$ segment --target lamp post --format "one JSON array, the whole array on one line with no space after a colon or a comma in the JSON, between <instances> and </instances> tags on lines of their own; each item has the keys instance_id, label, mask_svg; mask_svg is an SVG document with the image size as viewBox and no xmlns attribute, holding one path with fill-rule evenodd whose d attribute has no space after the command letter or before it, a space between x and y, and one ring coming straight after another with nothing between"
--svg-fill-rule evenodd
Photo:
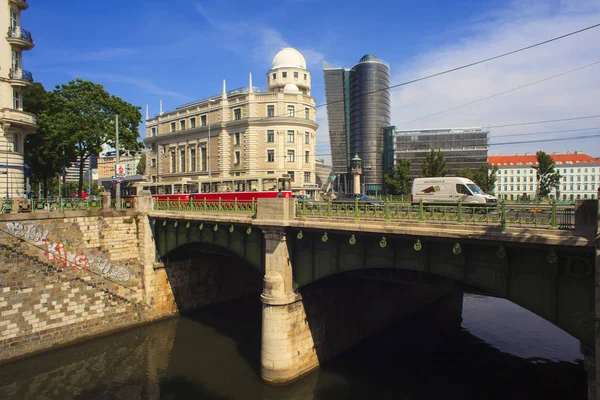
<instances>
[{"instance_id":1,"label":"lamp post","mask_svg":"<svg viewBox=\"0 0 600 400\"><path fill-rule=\"evenodd\" d=\"M6 138L6 196L7 200L10 196L9 195L9 154L8 156L9 150L9 145L8 138Z\"/></svg>"},{"instance_id":2,"label":"lamp post","mask_svg":"<svg viewBox=\"0 0 600 400\"><path fill-rule=\"evenodd\" d=\"M118 115L116 115L115 128L116 126L116 136L115 145L116 149L115 170L115 177L117 180L115 194L116 202L115 207L116 205L116 210L121 210L121 204L120 183L118 171L120 161L119 148L119 129L118 125L119 121Z\"/></svg>"}]
</instances>

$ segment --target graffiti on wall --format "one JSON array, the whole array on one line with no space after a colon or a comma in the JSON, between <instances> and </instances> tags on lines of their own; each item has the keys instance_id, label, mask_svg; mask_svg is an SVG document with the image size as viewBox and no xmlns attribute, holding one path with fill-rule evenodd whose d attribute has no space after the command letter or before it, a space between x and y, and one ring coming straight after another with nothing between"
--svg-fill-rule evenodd
<instances>
[{"instance_id":1,"label":"graffiti on wall","mask_svg":"<svg viewBox=\"0 0 600 400\"><path fill-rule=\"evenodd\" d=\"M108 257L98 253L83 253L67 243L54 241L47 239L51 231L41 229L32 224L23 224L19 222L8 222L6 225L8 232L15 236L28 241L44 249L48 261L61 263L66 268L73 268L79 270L87 269L105 278L121 283L127 283L131 278L131 273L127 267L113 264Z\"/></svg>"}]
</instances>

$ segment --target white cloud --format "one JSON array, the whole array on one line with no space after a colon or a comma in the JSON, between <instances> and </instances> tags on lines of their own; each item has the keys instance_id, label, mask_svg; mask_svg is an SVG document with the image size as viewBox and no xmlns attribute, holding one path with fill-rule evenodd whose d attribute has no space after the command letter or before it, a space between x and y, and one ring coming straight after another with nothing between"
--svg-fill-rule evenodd
<instances>
[{"instance_id":1,"label":"white cloud","mask_svg":"<svg viewBox=\"0 0 600 400\"><path fill-rule=\"evenodd\" d=\"M485 126L532 121L547 120L599 114L597 107L600 97L600 64L448 112L411 123L407 122L568 71L600 60L596 45L600 39L600 27L558 41L470 68L395 89L392 93L392 122L400 129L438 128L472 126ZM473 23L474 34L453 44L419 55L404 65L392 65L392 85L496 55L596 24L600 17L600 6L598 2L563 1L551 7L547 2L534 1L522 2L483 17ZM490 147L490 154L544 151L568 151L583 150L594 156L600 156L600 139L560 142L545 142ZM600 127L600 118L587 120L496 129L491 130L492 143L512 141L516 138L494 138L501 135L579 128ZM520 140L580 136L584 134L575 132L541 136L526 136Z\"/></svg>"}]
</instances>

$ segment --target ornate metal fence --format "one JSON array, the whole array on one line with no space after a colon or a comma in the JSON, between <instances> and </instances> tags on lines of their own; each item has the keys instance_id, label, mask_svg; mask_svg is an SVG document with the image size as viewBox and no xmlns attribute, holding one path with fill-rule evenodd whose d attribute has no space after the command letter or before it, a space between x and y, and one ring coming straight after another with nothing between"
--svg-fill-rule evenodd
<instances>
[{"instance_id":1,"label":"ornate metal fence","mask_svg":"<svg viewBox=\"0 0 600 400\"><path fill-rule=\"evenodd\" d=\"M234 199L234 201L222 201L219 197L219 201L206 201L206 199L197 201L192 200L188 201L181 201L181 199L173 200L160 200L155 198L153 201L153 210L178 211L214 212L221 213L249 213L255 216L256 210L256 204L254 200L241 201L241 200Z\"/></svg>"},{"instance_id":2,"label":"ornate metal fence","mask_svg":"<svg viewBox=\"0 0 600 400\"><path fill-rule=\"evenodd\" d=\"M3 212L10 212L16 206L18 212L23 213L32 212L30 213L41 212L58 212L82 210L86 210L101 209L101 200L94 200L75 198L55 198L53 199L35 199L21 200L16 203L11 200L6 200L3 202L7 205L3 208Z\"/></svg>"},{"instance_id":3,"label":"ornate metal fence","mask_svg":"<svg viewBox=\"0 0 600 400\"><path fill-rule=\"evenodd\" d=\"M460 225L482 225L506 227L510 226L558 229L574 229L575 221L574 209L570 208L559 208L555 202L544 206L536 205L529 206L517 205L509 205L503 202L494 207L465 205L461 203L454 205L426 205L422 201L418 204L402 203L392 203L387 200L380 203L365 204L357 199L353 202L338 203L334 202L310 202L304 201L296 203L296 216L300 218L317 218L363 220L403 221L421 223L438 223Z\"/></svg>"}]
</instances>

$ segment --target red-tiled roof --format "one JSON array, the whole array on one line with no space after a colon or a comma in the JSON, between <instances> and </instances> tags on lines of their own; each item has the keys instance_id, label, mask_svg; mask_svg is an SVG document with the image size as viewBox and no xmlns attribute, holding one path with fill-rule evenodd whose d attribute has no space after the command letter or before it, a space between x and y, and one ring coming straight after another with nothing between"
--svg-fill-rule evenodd
<instances>
[{"instance_id":1,"label":"red-tiled roof","mask_svg":"<svg viewBox=\"0 0 600 400\"><path fill-rule=\"evenodd\" d=\"M516 155L514 156L488 156L488 163L501 166L534 165L538 164L536 155ZM600 160L585 154L550 154L556 165L577 165L575 164L584 165L600 165Z\"/></svg>"}]
</instances>

